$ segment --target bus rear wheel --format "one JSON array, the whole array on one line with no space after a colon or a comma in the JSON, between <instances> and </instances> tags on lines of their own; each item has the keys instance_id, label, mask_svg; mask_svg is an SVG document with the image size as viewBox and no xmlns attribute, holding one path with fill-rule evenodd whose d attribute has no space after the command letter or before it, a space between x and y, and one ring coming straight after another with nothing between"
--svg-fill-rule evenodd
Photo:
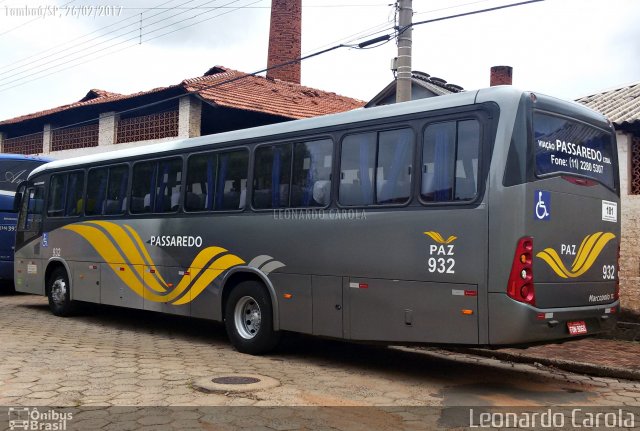
<instances>
[{"instance_id":1,"label":"bus rear wheel","mask_svg":"<svg viewBox=\"0 0 640 431\"><path fill-rule=\"evenodd\" d=\"M75 305L70 297L70 287L68 277L66 271L62 268L58 268L53 271L48 280L47 285L47 293L50 310L54 315L64 317L72 315L75 310Z\"/></svg>"},{"instance_id":2,"label":"bus rear wheel","mask_svg":"<svg viewBox=\"0 0 640 431\"><path fill-rule=\"evenodd\" d=\"M244 281L233 288L226 302L225 311L225 325L228 336L234 347L240 352L255 355L269 352L277 346L281 334L273 329L273 309L270 297L266 289L261 283L254 281Z\"/></svg>"}]
</instances>

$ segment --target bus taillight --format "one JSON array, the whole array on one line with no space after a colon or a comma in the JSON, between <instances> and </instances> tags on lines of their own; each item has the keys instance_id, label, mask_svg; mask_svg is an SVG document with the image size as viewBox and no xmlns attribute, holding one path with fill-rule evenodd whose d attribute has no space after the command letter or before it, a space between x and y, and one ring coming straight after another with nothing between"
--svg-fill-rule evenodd
<instances>
[{"instance_id":1,"label":"bus taillight","mask_svg":"<svg viewBox=\"0 0 640 431\"><path fill-rule=\"evenodd\" d=\"M532 266L533 246L533 239L530 237L523 237L518 242L512 265L512 267L508 283L507 292L508 296L517 301L533 305L535 305L535 291L534 287Z\"/></svg>"}]
</instances>

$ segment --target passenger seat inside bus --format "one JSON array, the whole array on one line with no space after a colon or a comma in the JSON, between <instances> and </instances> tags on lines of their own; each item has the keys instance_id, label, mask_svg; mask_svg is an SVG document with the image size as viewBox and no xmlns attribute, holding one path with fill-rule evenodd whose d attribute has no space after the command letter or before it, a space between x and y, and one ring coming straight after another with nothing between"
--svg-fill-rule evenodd
<instances>
[{"instance_id":1,"label":"passenger seat inside bus","mask_svg":"<svg viewBox=\"0 0 640 431\"><path fill-rule=\"evenodd\" d=\"M313 199L317 204L321 206L327 206L330 202L330 198L331 182L327 180L318 180L313 185L313 191L312 193Z\"/></svg>"},{"instance_id":2,"label":"passenger seat inside bus","mask_svg":"<svg viewBox=\"0 0 640 431\"><path fill-rule=\"evenodd\" d=\"M206 196L201 194L197 194L192 192L187 192L185 198L185 208L190 211L199 211L205 209L205 202Z\"/></svg>"}]
</instances>

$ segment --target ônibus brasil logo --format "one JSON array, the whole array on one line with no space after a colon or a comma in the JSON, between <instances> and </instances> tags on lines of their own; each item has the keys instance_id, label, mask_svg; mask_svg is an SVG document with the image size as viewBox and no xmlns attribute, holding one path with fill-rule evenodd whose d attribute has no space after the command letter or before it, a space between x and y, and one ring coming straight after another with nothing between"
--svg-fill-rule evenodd
<instances>
[{"instance_id":1,"label":"\u00f4nibus brasil logo","mask_svg":"<svg viewBox=\"0 0 640 431\"><path fill-rule=\"evenodd\" d=\"M69 412L61 412L54 409L49 409L45 411L41 411L37 408L19 407L12 407L8 409L9 425L9 430L42 431L62 431L67 430L67 426L69 421L73 420L73 413Z\"/></svg>"}]
</instances>

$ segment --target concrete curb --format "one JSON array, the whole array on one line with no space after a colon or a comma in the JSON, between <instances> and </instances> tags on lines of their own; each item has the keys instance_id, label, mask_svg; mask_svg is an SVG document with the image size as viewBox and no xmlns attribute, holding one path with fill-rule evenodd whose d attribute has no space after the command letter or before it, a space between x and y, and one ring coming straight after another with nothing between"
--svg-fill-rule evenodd
<instances>
[{"instance_id":1,"label":"concrete curb","mask_svg":"<svg viewBox=\"0 0 640 431\"><path fill-rule=\"evenodd\" d=\"M640 381L640 370L633 370L581 362L564 360L533 355L518 354L496 350L473 348L463 348L459 349L446 349L453 351L514 362L532 364L536 363L572 372L586 374L592 376ZM603 352L603 354L615 354L615 352Z\"/></svg>"}]
</instances>

